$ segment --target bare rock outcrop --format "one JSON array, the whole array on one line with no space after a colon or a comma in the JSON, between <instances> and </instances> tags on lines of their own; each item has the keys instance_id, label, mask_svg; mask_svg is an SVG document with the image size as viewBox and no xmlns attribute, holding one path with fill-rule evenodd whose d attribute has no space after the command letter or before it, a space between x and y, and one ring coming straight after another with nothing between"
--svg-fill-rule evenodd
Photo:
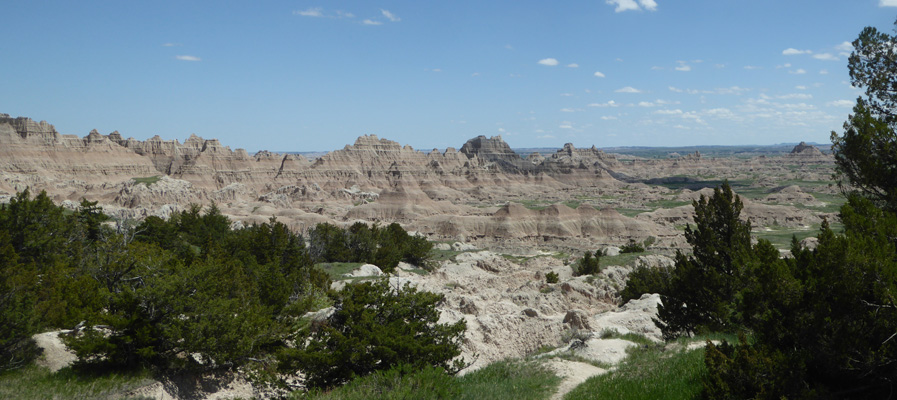
<instances>
[{"instance_id":1,"label":"bare rock outcrop","mask_svg":"<svg viewBox=\"0 0 897 400\"><path fill-rule=\"evenodd\" d=\"M790 155L798 157L820 157L825 155L815 146L810 145L802 141L792 149Z\"/></svg>"}]
</instances>

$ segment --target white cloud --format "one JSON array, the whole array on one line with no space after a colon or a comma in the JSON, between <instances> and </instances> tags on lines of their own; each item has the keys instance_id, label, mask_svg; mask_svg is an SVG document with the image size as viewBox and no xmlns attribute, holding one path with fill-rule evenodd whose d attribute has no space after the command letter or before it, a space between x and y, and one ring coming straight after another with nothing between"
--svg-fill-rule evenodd
<instances>
[{"instance_id":1,"label":"white cloud","mask_svg":"<svg viewBox=\"0 0 897 400\"><path fill-rule=\"evenodd\" d=\"M323 17L323 12L322 8L318 7L316 8L309 8L305 10L297 10L293 11L293 14L308 17Z\"/></svg>"},{"instance_id":2,"label":"white cloud","mask_svg":"<svg viewBox=\"0 0 897 400\"><path fill-rule=\"evenodd\" d=\"M538 64L549 66L556 66L559 64L558 60L557 60L553 58L546 58L541 60L540 61L539 59Z\"/></svg>"},{"instance_id":3,"label":"white cloud","mask_svg":"<svg viewBox=\"0 0 897 400\"><path fill-rule=\"evenodd\" d=\"M795 55L810 54L813 52L809 50L800 50L793 48L788 48L784 50L783 50L782 54L785 55Z\"/></svg>"},{"instance_id":4,"label":"white cloud","mask_svg":"<svg viewBox=\"0 0 897 400\"><path fill-rule=\"evenodd\" d=\"M166 47L170 47L181 46L181 44L179 43L165 43L161 46Z\"/></svg>"},{"instance_id":5,"label":"white cloud","mask_svg":"<svg viewBox=\"0 0 897 400\"><path fill-rule=\"evenodd\" d=\"M827 75L829 72L825 69L823 69L819 71L819 74L823 75Z\"/></svg>"},{"instance_id":6,"label":"white cloud","mask_svg":"<svg viewBox=\"0 0 897 400\"><path fill-rule=\"evenodd\" d=\"M665 115L676 115L683 114L683 111L680 109L674 109L672 110L658 110L654 112L654 114Z\"/></svg>"},{"instance_id":7,"label":"white cloud","mask_svg":"<svg viewBox=\"0 0 897 400\"><path fill-rule=\"evenodd\" d=\"M789 73L796 74L804 74L807 72L803 69L796 69L798 70L790 71L789 72Z\"/></svg>"},{"instance_id":8,"label":"white cloud","mask_svg":"<svg viewBox=\"0 0 897 400\"><path fill-rule=\"evenodd\" d=\"M789 63L784 63L786 64L776 66L776 69L789 68L793 65Z\"/></svg>"},{"instance_id":9,"label":"white cloud","mask_svg":"<svg viewBox=\"0 0 897 400\"><path fill-rule=\"evenodd\" d=\"M829 53L819 53L821 54L817 54L813 55L813 58L821 60L834 61L838 61L839 59L835 56Z\"/></svg>"},{"instance_id":10,"label":"white cloud","mask_svg":"<svg viewBox=\"0 0 897 400\"><path fill-rule=\"evenodd\" d=\"M725 68L726 66L726 64L722 64L718 63L719 64L714 64L714 67L719 68Z\"/></svg>"},{"instance_id":11,"label":"white cloud","mask_svg":"<svg viewBox=\"0 0 897 400\"><path fill-rule=\"evenodd\" d=\"M677 93L681 93L685 91L684 90L671 86L668 87L669 90Z\"/></svg>"},{"instance_id":12,"label":"white cloud","mask_svg":"<svg viewBox=\"0 0 897 400\"><path fill-rule=\"evenodd\" d=\"M196 62L197 61L201 61L201 58L195 56L189 55L178 55L175 57L177 60L186 61L192 61Z\"/></svg>"},{"instance_id":13,"label":"white cloud","mask_svg":"<svg viewBox=\"0 0 897 400\"><path fill-rule=\"evenodd\" d=\"M558 127L561 129L573 129L573 126L569 123L563 123Z\"/></svg>"},{"instance_id":14,"label":"white cloud","mask_svg":"<svg viewBox=\"0 0 897 400\"><path fill-rule=\"evenodd\" d=\"M621 12L631 10L641 10L641 8L650 11L656 11L658 6L655 0L638 0L638 4L635 0L606 0L606 4L612 5L616 5L615 12ZM640 8L639 3L641 6Z\"/></svg>"},{"instance_id":15,"label":"white cloud","mask_svg":"<svg viewBox=\"0 0 897 400\"><path fill-rule=\"evenodd\" d=\"M579 66L579 65L575 63L572 63L567 65L568 68L578 68Z\"/></svg>"},{"instance_id":16,"label":"white cloud","mask_svg":"<svg viewBox=\"0 0 897 400\"><path fill-rule=\"evenodd\" d=\"M776 96L776 98L781 99L811 99L814 97L810 94L800 93L794 93L792 94L782 95Z\"/></svg>"},{"instance_id":17,"label":"white cloud","mask_svg":"<svg viewBox=\"0 0 897 400\"><path fill-rule=\"evenodd\" d=\"M897 7L897 0L880 0L879 3L879 7Z\"/></svg>"},{"instance_id":18,"label":"white cloud","mask_svg":"<svg viewBox=\"0 0 897 400\"><path fill-rule=\"evenodd\" d=\"M642 91L633 87L629 86L618 89L614 92L621 93L642 93Z\"/></svg>"},{"instance_id":19,"label":"white cloud","mask_svg":"<svg viewBox=\"0 0 897 400\"><path fill-rule=\"evenodd\" d=\"M681 104L681 102L679 101L670 101L661 99L657 99L655 102L656 104L661 105L674 105Z\"/></svg>"},{"instance_id":20,"label":"white cloud","mask_svg":"<svg viewBox=\"0 0 897 400\"><path fill-rule=\"evenodd\" d=\"M559 111L563 112L567 112L570 113L577 111L576 110L569 108L563 108Z\"/></svg>"},{"instance_id":21,"label":"white cloud","mask_svg":"<svg viewBox=\"0 0 897 400\"><path fill-rule=\"evenodd\" d=\"M476 77L480 76L480 73L479 72L475 72L471 74L472 77Z\"/></svg>"},{"instance_id":22,"label":"white cloud","mask_svg":"<svg viewBox=\"0 0 897 400\"><path fill-rule=\"evenodd\" d=\"M362 24L367 25L375 26L382 25L382 22L369 19L366 19L362 21Z\"/></svg>"},{"instance_id":23,"label":"white cloud","mask_svg":"<svg viewBox=\"0 0 897 400\"><path fill-rule=\"evenodd\" d=\"M609 107L617 107L620 105L619 104L612 100L609 101L605 103L592 103L587 106L592 107L602 107L600 108Z\"/></svg>"},{"instance_id":24,"label":"white cloud","mask_svg":"<svg viewBox=\"0 0 897 400\"><path fill-rule=\"evenodd\" d=\"M393 22L397 22L401 21L401 18L400 18L394 14L387 10L383 9L381 9L381 11L382 15L390 21Z\"/></svg>"},{"instance_id":25,"label":"white cloud","mask_svg":"<svg viewBox=\"0 0 897 400\"><path fill-rule=\"evenodd\" d=\"M684 72L691 71L691 67L688 65L684 65L685 64L675 67L675 70Z\"/></svg>"},{"instance_id":26,"label":"white cloud","mask_svg":"<svg viewBox=\"0 0 897 400\"><path fill-rule=\"evenodd\" d=\"M574 95L571 93L562 93L561 96L566 97L570 97Z\"/></svg>"},{"instance_id":27,"label":"white cloud","mask_svg":"<svg viewBox=\"0 0 897 400\"><path fill-rule=\"evenodd\" d=\"M761 69L762 67L750 65L746 65L746 66L742 67L747 70L752 70Z\"/></svg>"},{"instance_id":28,"label":"white cloud","mask_svg":"<svg viewBox=\"0 0 897 400\"><path fill-rule=\"evenodd\" d=\"M595 77L604 78L605 76L605 75L599 71L597 71L593 74Z\"/></svg>"},{"instance_id":29,"label":"white cloud","mask_svg":"<svg viewBox=\"0 0 897 400\"><path fill-rule=\"evenodd\" d=\"M353 18L356 16L352 13L346 12L339 10L335 11L337 19L338 18Z\"/></svg>"},{"instance_id":30,"label":"white cloud","mask_svg":"<svg viewBox=\"0 0 897 400\"><path fill-rule=\"evenodd\" d=\"M653 0L639 0L641 6L650 11L656 11L657 7L657 3Z\"/></svg>"},{"instance_id":31,"label":"white cloud","mask_svg":"<svg viewBox=\"0 0 897 400\"><path fill-rule=\"evenodd\" d=\"M795 86L795 89L802 90L806 90L808 89L807 86L801 85L797 85L799 86Z\"/></svg>"},{"instance_id":32,"label":"white cloud","mask_svg":"<svg viewBox=\"0 0 897 400\"><path fill-rule=\"evenodd\" d=\"M615 12L621 12L629 10L639 10L640 8L638 4L637 4L635 0L606 0L606 4L612 5L616 5Z\"/></svg>"},{"instance_id":33,"label":"white cloud","mask_svg":"<svg viewBox=\"0 0 897 400\"><path fill-rule=\"evenodd\" d=\"M540 135L542 136L537 136L538 139L555 139L555 136L551 135Z\"/></svg>"},{"instance_id":34,"label":"white cloud","mask_svg":"<svg viewBox=\"0 0 897 400\"><path fill-rule=\"evenodd\" d=\"M665 68L658 66L653 66L652 65L651 70L662 70Z\"/></svg>"},{"instance_id":35,"label":"white cloud","mask_svg":"<svg viewBox=\"0 0 897 400\"><path fill-rule=\"evenodd\" d=\"M657 106L653 103L643 101L638 103L638 106L643 107L648 107L648 108Z\"/></svg>"},{"instance_id":36,"label":"white cloud","mask_svg":"<svg viewBox=\"0 0 897 400\"><path fill-rule=\"evenodd\" d=\"M602 116L601 119L604 120L616 120L619 119L615 116Z\"/></svg>"},{"instance_id":37,"label":"white cloud","mask_svg":"<svg viewBox=\"0 0 897 400\"><path fill-rule=\"evenodd\" d=\"M852 101L848 100L839 100L835 101L827 102L826 105L832 107L853 107L856 103Z\"/></svg>"},{"instance_id":38,"label":"white cloud","mask_svg":"<svg viewBox=\"0 0 897 400\"><path fill-rule=\"evenodd\" d=\"M854 50L854 48L851 42L845 41L840 44L836 46L835 47L836 50L843 52L850 52ZM897 0L894 1L897 2Z\"/></svg>"}]
</instances>

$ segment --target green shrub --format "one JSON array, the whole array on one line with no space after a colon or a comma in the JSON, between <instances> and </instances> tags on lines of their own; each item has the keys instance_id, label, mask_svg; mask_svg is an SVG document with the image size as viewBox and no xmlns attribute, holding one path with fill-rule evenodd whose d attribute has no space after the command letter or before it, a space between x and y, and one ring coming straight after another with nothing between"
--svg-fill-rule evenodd
<instances>
[{"instance_id":1,"label":"green shrub","mask_svg":"<svg viewBox=\"0 0 897 400\"><path fill-rule=\"evenodd\" d=\"M636 242L634 239L630 239L629 243L621 247L620 253L640 253L645 251L645 247L640 243Z\"/></svg>"},{"instance_id":2,"label":"green shrub","mask_svg":"<svg viewBox=\"0 0 897 400\"><path fill-rule=\"evenodd\" d=\"M605 255L604 251L598 250L593 253L585 252L583 258L579 259L578 265L574 267L574 276L592 275L597 275L600 271L600 258Z\"/></svg>"},{"instance_id":3,"label":"green shrub","mask_svg":"<svg viewBox=\"0 0 897 400\"><path fill-rule=\"evenodd\" d=\"M439 314L436 306L444 300L444 296L427 292L419 292L409 285L397 288L391 287L387 278L379 281L348 285L335 300L335 312L323 323L312 328L310 339L304 346L284 349L280 354L280 369L291 373L300 370L306 374L310 387L330 387L348 382L356 377L368 375L376 371L387 370L399 365L421 368L428 366L436 366L450 373L458 372L463 366L463 361L453 360L459 354L465 328L464 320L451 324L438 324Z\"/></svg>"},{"instance_id":4,"label":"green shrub","mask_svg":"<svg viewBox=\"0 0 897 400\"><path fill-rule=\"evenodd\" d=\"M559 275L555 272L550 272L545 275L546 279L546 282L550 284L558 283L559 279Z\"/></svg>"},{"instance_id":5,"label":"green shrub","mask_svg":"<svg viewBox=\"0 0 897 400\"><path fill-rule=\"evenodd\" d=\"M624 290L620 292L621 299L624 303L633 299L639 299L643 294L662 293L668 293L668 287L669 283L672 278L672 269L663 267L656 268L644 266L640 266L630 273Z\"/></svg>"}]
</instances>

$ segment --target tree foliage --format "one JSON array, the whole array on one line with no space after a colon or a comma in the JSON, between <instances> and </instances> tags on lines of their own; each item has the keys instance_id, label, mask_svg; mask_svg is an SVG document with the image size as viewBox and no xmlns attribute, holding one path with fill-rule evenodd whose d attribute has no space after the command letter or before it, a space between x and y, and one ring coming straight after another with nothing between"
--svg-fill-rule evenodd
<instances>
[{"instance_id":1,"label":"tree foliage","mask_svg":"<svg viewBox=\"0 0 897 400\"><path fill-rule=\"evenodd\" d=\"M149 217L139 224L121 220L112 225L95 202L84 201L73 211L55 205L43 192L34 197L27 190L0 207L0 370L22 366L38 354L31 336L43 330L78 327L64 342L77 353L79 367L147 367L168 372L242 367L255 360L272 361L292 343L311 343L301 348L304 359L317 360L343 373L321 372L316 382L343 382L344 378L400 364L414 366L435 365L453 373L465 324L437 324L440 296L406 287L390 288L384 283L350 286L344 294L332 293L327 273L314 266L315 256L335 257L339 261L361 260L395 265L401 260L424 263L432 246L422 238L409 235L396 224L384 227L356 224L345 230L328 224L317 227L311 244L324 253L310 252L303 237L276 220L235 229L214 204L205 209L195 204L167 219ZM325 306L335 300L339 310L330 324L313 334L300 328L307 325L305 314ZM315 353L329 348L319 340L326 336L338 341L336 353Z\"/></svg>"},{"instance_id":2,"label":"tree foliage","mask_svg":"<svg viewBox=\"0 0 897 400\"><path fill-rule=\"evenodd\" d=\"M585 252L583 256L579 261L577 266L574 269L574 276L595 275L600 272L600 258L606 254L601 250L597 250L593 253Z\"/></svg>"},{"instance_id":3,"label":"tree foliage","mask_svg":"<svg viewBox=\"0 0 897 400\"><path fill-rule=\"evenodd\" d=\"M766 259L748 265L741 280L743 288L733 304L743 323L742 328L754 335L751 343L743 340L737 345L710 346L706 354L709 374L705 383L707 398L886 398L892 396L897 377L897 216L897 143L895 135L895 110L897 95L897 70L894 51L895 36L878 33L874 28L866 28L854 43L855 50L850 59L851 78L856 87L865 87L868 99L860 98L844 126L844 135L831 134L837 170L849 199L839 212L845 233L838 235L825 222L819 234L817 247L812 250L802 248L795 238L792 242L792 259Z\"/></svg>"},{"instance_id":4,"label":"tree foliage","mask_svg":"<svg viewBox=\"0 0 897 400\"><path fill-rule=\"evenodd\" d=\"M319 224L308 233L312 258L317 262L361 262L375 264L388 273L395 269L399 262L405 262L429 269L429 262L432 244L423 237L408 234L399 224L393 223L385 227L377 225L369 226L365 223L357 222L345 230L331 224Z\"/></svg>"},{"instance_id":5,"label":"tree foliage","mask_svg":"<svg viewBox=\"0 0 897 400\"><path fill-rule=\"evenodd\" d=\"M450 324L438 324L439 314L435 307L445 300L443 295L419 291L407 284L400 287L392 287L387 279L350 285L336 296L335 312L321 324L313 327L310 340L303 346L283 350L280 356L282 370L289 372L301 370L307 374L309 385L317 387L328 387L344 383L358 376L363 376L379 370L387 370L399 365L405 365L417 369L429 366L440 367L450 373L456 373L463 365L463 361L453 361L460 353L460 347L466 325L463 320Z\"/></svg>"},{"instance_id":6,"label":"tree foliage","mask_svg":"<svg viewBox=\"0 0 897 400\"><path fill-rule=\"evenodd\" d=\"M708 198L702 195L699 200L693 201L696 227L687 226L685 233L687 242L692 246L693 254L689 256L677 251L675 268L671 272L671 279L665 287L659 287L662 301L658 314L660 327L665 337L672 338L682 334L692 334L703 331L730 330L739 323L739 316L733 306L737 294L743 287L743 278L746 266L759 254L768 253L770 245L762 240L755 249L751 244L750 223L739 219L743 205L739 197L733 193L727 181L722 186L715 189L713 195ZM651 277L651 281L657 281L657 277Z\"/></svg>"}]
</instances>

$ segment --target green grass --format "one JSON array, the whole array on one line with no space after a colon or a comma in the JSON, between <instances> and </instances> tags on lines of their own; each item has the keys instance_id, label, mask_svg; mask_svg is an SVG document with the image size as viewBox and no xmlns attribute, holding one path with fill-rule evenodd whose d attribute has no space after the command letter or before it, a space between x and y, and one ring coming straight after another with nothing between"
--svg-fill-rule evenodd
<instances>
[{"instance_id":1,"label":"green grass","mask_svg":"<svg viewBox=\"0 0 897 400\"><path fill-rule=\"evenodd\" d=\"M606 374L590 378L563 397L568 400L593 399L697 399L702 389L702 380L706 373L704 362L704 349L688 351L663 351L662 345L644 345L630 349L628 358L617 369Z\"/></svg>"},{"instance_id":2,"label":"green grass","mask_svg":"<svg viewBox=\"0 0 897 400\"><path fill-rule=\"evenodd\" d=\"M80 374L69 368L63 369L54 374L46 368L33 365L24 368L6 372L0 375L0 398L7 399L120 399L123 393L152 383L152 379L149 373L145 371L130 373L107 372L102 374Z\"/></svg>"},{"instance_id":3,"label":"green grass","mask_svg":"<svg viewBox=\"0 0 897 400\"><path fill-rule=\"evenodd\" d=\"M616 211L624 216L632 218L642 213L653 211L653 210L647 209L643 209L621 208L616 208Z\"/></svg>"},{"instance_id":4,"label":"green grass","mask_svg":"<svg viewBox=\"0 0 897 400\"><path fill-rule=\"evenodd\" d=\"M343 275L352 271L365 264L363 263L335 262L333 263L320 263L315 265L320 268L324 271L328 273L333 281L349 279L343 276Z\"/></svg>"},{"instance_id":5,"label":"green grass","mask_svg":"<svg viewBox=\"0 0 897 400\"><path fill-rule=\"evenodd\" d=\"M365 399L484 399L507 400L528 400L545 399L555 392L560 379L536 362L514 360L497 362L461 377L447 375L437 368L427 368L417 371L406 369L395 369L356 379L349 383L328 392L314 391L308 393L294 392L293 397L299 399L342 400Z\"/></svg>"},{"instance_id":6,"label":"green grass","mask_svg":"<svg viewBox=\"0 0 897 400\"><path fill-rule=\"evenodd\" d=\"M818 235L821 224L815 224L807 229L801 228L775 227L769 227L770 231L762 228L756 231L752 232L752 236L765 239L771 242L776 248L783 249L790 249L792 236L796 237L799 241L808 237L814 237ZM839 223L830 223L831 229L836 233L841 233L843 230L843 224Z\"/></svg>"},{"instance_id":7,"label":"green grass","mask_svg":"<svg viewBox=\"0 0 897 400\"><path fill-rule=\"evenodd\" d=\"M156 175L158 176L144 177L137 177L131 178L138 184L142 183L144 184L148 187L162 179L161 178L161 176Z\"/></svg>"},{"instance_id":8,"label":"green grass","mask_svg":"<svg viewBox=\"0 0 897 400\"><path fill-rule=\"evenodd\" d=\"M666 209L678 207L686 205L691 205L692 203L689 199L688 201L682 200L659 200L646 203L646 206L650 208L652 212L653 211L661 208Z\"/></svg>"}]
</instances>

